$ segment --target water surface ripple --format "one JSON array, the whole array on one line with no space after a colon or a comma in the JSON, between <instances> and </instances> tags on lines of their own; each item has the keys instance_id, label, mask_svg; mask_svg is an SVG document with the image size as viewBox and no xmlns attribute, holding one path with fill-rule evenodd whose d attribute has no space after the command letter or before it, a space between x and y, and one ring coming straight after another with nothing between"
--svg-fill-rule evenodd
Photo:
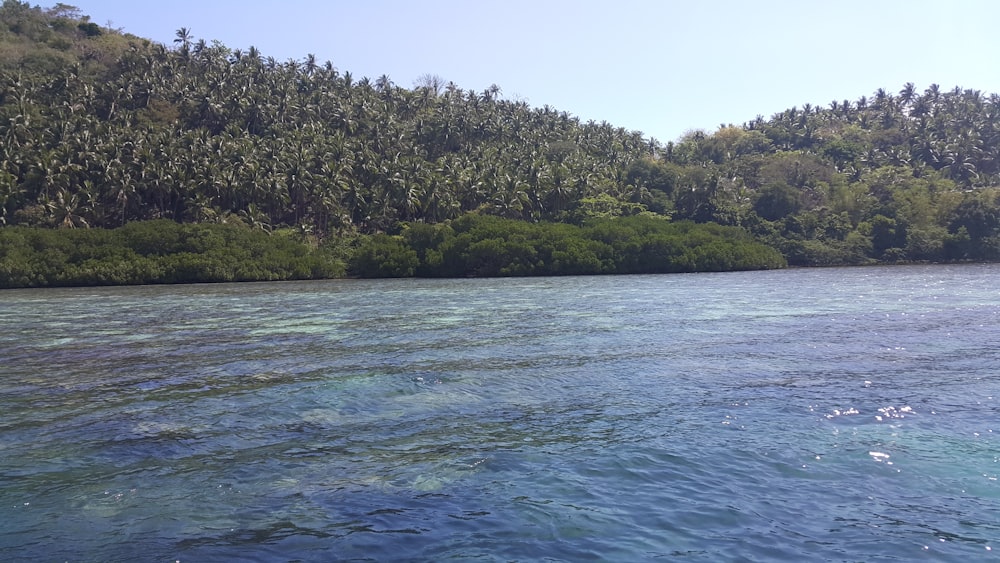
<instances>
[{"instance_id":1,"label":"water surface ripple","mask_svg":"<svg viewBox=\"0 0 1000 563\"><path fill-rule=\"evenodd\" d=\"M997 399L1000 394L1000 265L972 265L806 270L692 275L463 280L393 280L4 291L0 295L0 559L7 561L564 560L734 560L927 561L987 559L1000 544L1000 458Z\"/></svg>"}]
</instances>

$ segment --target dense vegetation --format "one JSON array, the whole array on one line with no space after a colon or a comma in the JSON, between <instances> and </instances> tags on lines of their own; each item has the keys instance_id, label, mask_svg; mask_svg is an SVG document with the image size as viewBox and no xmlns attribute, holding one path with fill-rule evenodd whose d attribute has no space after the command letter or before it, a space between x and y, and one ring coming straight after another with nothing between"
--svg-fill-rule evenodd
<instances>
[{"instance_id":1,"label":"dense vegetation","mask_svg":"<svg viewBox=\"0 0 1000 563\"><path fill-rule=\"evenodd\" d=\"M61 230L14 227L0 228L0 288L60 286L251 281L327 278L345 275L343 263L327 252L313 250L291 238L233 225L181 224L167 220L131 223L119 229L83 229Z\"/></svg>"},{"instance_id":2,"label":"dense vegetation","mask_svg":"<svg viewBox=\"0 0 1000 563\"><path fill-rule=\"evenodd\" d=\"M661 218L646 216L588 220L583 226L557 223L531 223L491 216L469 214L447 224L431 225L419 223L408 225L400 236L377 235L366 240L352 257L350 267L353 273L365 277L403 277L415 275L427 277L506 276L660 273L778 268L786 265L782 256L773 249L754 241L741 229L716 225L698 225L688 221L668 222Z\"/></svg>"},{"instance_id":3,"label":"dense vegetation","mask_svg":"<svg viewBox=\"0 0 1000 563\"><path fill-rule=\"evenodd\" d=\"M513 219L493 226L541 242L543 231L600 243L591 234L594 220L639 215L741 228L797 265L917 261L991 260L1000 258L1000 97L971 90L905 85L897 94L880 88L873 96L796 108L710 133L697 131L665 144L605 123L583 122L564 112L505 99L497 87L474 93L430 74L408 89L385 77L357 79L310 55L301 60L275 61L252 47L243 50L195 39L183 28L169 47L97 25L68 5L45 9L15 0L3 0L0 21L0 226L109 229L162 218L179 223L240 225L261 232L294 230L302 243L381 235L356 247L367 254L380 244L412 245L411 234L431 229L462 240L467 213ZM445 251L411 247L419 259L412 272L422 275L477 274L477 267L435 266L419 254ZM534 266L507 264L506 273L530 274L553 271L546 249L538 246ZM602 266L587 271L635 271L594 250ZM647 265L650 271L670 271L673 265ZM357 266L356 274L379 272Z\"/></svg>"}]
</instances>

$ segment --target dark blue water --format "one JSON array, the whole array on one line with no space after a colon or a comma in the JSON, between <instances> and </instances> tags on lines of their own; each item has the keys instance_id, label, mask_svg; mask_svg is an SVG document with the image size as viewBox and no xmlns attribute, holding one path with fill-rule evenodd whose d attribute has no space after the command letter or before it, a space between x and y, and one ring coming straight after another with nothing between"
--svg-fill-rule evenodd
<instances>
[{"instance_id":1,"label":"dark blue water","mask_svg":"<svg viewBox=\"0 0 1000 563\"><path fill-rule=\"evenodd\" d=\"M0 292L0 561L595 560L771 560L896 561L985 560L1000 549L1000 266L930 266L685 275L522 279L357 281L14 291Z\"/></svg>"}]
</instances>

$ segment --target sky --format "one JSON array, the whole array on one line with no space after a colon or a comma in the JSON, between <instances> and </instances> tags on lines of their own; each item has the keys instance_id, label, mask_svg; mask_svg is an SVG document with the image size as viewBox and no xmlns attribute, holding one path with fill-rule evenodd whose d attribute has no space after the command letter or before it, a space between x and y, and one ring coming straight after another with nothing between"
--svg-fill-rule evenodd
<instances>
[{"instance_id":1,"label":"sky","mask_svg":"<svg viewBox=\"0 0 1000 563\"><path fill-rule=\"evenodd\" d=\"M478 0L168 0L64 0L97 22L171 46L179 28L187 27L195 39L216 40L231 48L257 47L262 54L282 61L314 55L320 62L331 61L339 71L374 80L385 73L398 86L411 87L420 75L435 74L463 89L481 91L496 83L506 98L565 111L584 120L604 121L667 142L699 129L712 133L725 123L739 125L761 114L766 118L792 107L871 96L879 87L896 93L909 81L921 92L934 82L946 91L959 86L989 93L1000 92L1000 31L1000 2L987 0L518 0L485 3Z\"/></svg>"}]
</instances>

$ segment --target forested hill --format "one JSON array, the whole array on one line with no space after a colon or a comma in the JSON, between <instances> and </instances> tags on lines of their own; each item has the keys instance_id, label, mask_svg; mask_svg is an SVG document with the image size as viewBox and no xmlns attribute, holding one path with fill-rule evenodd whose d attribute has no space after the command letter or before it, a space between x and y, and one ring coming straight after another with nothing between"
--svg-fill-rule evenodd
<instances>
[{"instance_id":1,"label":"forested hill","mask_svg":"<svg viewBox=\"0 0 1000 563\"><path fill-rule=\"evenodd\" d=\"M807 105L712 132L694 132L666 145L607 123L583 122L563 111L505 99L498 87L472 92L432 75L410 88L394 84L389 77L361 78L309 55L300 60L278 61L253 48L237 49L196 38L182 28L171 45L163 45L97 25L68 5L47 9L5 0L0 14L0 225L113 228L140 220L169 219L183 223L230 223L266 230L289 228L324 239L355 233L400 233L404 224L447 222L470 212L532 222L549 221L583 224L590 218L644 214L741 228L782 252L791 264L854 264L874 261L1000 259L1000 96L967 89L917 88L912 84L822 106Z\"/></svg>"}]
</instances>

